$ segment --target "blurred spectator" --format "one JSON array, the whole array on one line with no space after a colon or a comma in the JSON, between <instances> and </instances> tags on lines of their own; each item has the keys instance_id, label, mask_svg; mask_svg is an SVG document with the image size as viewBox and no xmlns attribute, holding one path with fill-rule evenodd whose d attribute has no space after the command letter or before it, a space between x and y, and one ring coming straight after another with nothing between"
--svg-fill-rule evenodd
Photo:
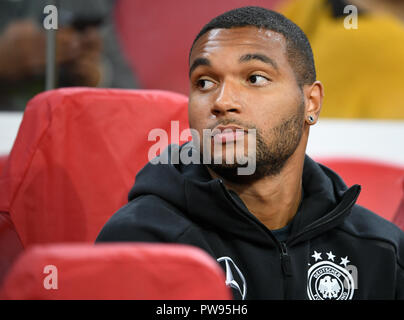
<instances>
[{"instance_id":1,"label":"blurred spectator","mask_svg":"<svg viewBox=\"0 0 404 320\"><path fill-rule=\"evenodd\" d=\"M134 75L122 54L117 39L113 18L114 0L97 0L75 1L60 0L55 2L58 12L58 29L56 33L56 43L57 87L72 86L90 86L124 88L133 88L137 87ZM28 100L38 93L44 90L45 78L46 50L46 33L42 23L44 18L43 9L50 2L43 0L1 0L0 5L0 110L24 110Z\"/></svg>"},{"instance_id":2,"label":"blurred spectator","mask_svg":"<svg viewBox=\"0 0 404 320\"><path fill-rule=\"evenodd\" d=\"M318 73L318 79L322 81L325 87L325 97L321 115L325 117L346 118L404 119L404 7L403 2L395 0L384 1L370 0L358 0L346 2L341 0L291 0L284 3L280 11L300 26L307 35L312 45ZM358 29L346 29L343 22L351 12L344 13L344 7L349 4L354 4L358 10Z\"/></svg>"}]
</instances>

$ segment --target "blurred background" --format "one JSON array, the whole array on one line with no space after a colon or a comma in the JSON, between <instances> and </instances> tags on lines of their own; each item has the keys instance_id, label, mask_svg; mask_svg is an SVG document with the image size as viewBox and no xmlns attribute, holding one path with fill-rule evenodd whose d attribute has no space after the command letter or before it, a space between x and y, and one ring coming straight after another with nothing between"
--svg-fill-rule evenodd
<instances>
[{"instance_id":1,"label":"blurred background","mask_svg":"<svg viewBox=\"0 0 404 320\"><path fill-rule=\"evenodd\" d=\"M10 152L27 102L38 93L45 90L46 43L47 33L43 26L44 7L52 2L58 7L58 28L56 32L55 87L83 86L112 88L159 89L174 91L188 95L188 55L192 41L203 25L218 14L233 8L248 5L257 5L282 12L304 30L312 44L318 76L325 86L325 98L319 124L313 127L307 152L313 156L341 156L362 157L385 161L404 166L404 3L399 0L350 0L228 0L224 1L164 0L88 0L84 1L0 0L0 155L6 155ZM358 8L357 28L345 28L344 23L351 12L343 12L348 3Z\"/></svg>"}]
</instances>

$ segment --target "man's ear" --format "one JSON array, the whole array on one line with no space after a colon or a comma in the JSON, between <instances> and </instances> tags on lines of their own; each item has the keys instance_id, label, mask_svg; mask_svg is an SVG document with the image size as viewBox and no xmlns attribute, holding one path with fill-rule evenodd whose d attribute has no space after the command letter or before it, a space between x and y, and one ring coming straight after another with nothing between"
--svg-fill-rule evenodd
<instances>
[{"instance_id":1,"label":"man's ear","mask_svg":"<svg viewBox=\"0 0 404 320\"><path fill-rule=\"evenodd\" d=\"M307 124L312 125L316 123L319 117L322 105L324 94L324 89L322 84L320 81L316 81L310 85L305 85L303 89L306 101L305 112L305 119Z\"/></svg>"}]
</instances>

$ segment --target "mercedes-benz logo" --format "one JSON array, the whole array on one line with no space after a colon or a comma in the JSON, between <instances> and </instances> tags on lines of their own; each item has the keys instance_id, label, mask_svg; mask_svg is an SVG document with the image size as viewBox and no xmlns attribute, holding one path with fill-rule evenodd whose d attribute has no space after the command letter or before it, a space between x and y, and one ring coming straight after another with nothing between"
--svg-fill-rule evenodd
<instances>
[{"instance_id":1,"label":"mercedes-benz logo","mask_svg":"<svg viewBox=\"0 0 404 320\"><path fill-rule=\"evenodd\" d=\"M224 262L225 264L226 279L225 282L228 287L235 289L240 293L242 300L245 300L247 289L245 278L240 270L234 262L230 257L225 256L217 259L218 263ZM242 282L242 289L240 285L236 280L233 275L232 269L236 272L239 278L238 280Z\"/></svg>"}]
</instances>

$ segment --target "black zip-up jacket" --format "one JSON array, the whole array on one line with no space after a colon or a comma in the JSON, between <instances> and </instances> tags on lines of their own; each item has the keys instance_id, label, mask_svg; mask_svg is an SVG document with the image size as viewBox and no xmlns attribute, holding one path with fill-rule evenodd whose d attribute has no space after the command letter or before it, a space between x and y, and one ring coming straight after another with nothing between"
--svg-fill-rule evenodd
<instances>
[{"instance_id":1,"label":"black zip-up jacket","mask_svg":"<svg viewBox=\"0 0 404 320\"><path fill-rule=\"evenodd\" d=\"M212 179L204 165L198 164L148 164L138 173L135 184L129 194L129 203L112 216L100 232L96 242L129 241L179 243L197 246L208 252L223 268L226 273L226 282L231 288L236 299L404 299L404 233L398 227L355 203L360 191L359 184L348 188L337 174L306 156L302 178L304 194L300 207L291 223L290 234L285 242L278 241L274 234L247 210L224 185L220 179ZM169 147L165 152L172 153L178 153L178 148Z\"/></svg>"}]
</instances>

